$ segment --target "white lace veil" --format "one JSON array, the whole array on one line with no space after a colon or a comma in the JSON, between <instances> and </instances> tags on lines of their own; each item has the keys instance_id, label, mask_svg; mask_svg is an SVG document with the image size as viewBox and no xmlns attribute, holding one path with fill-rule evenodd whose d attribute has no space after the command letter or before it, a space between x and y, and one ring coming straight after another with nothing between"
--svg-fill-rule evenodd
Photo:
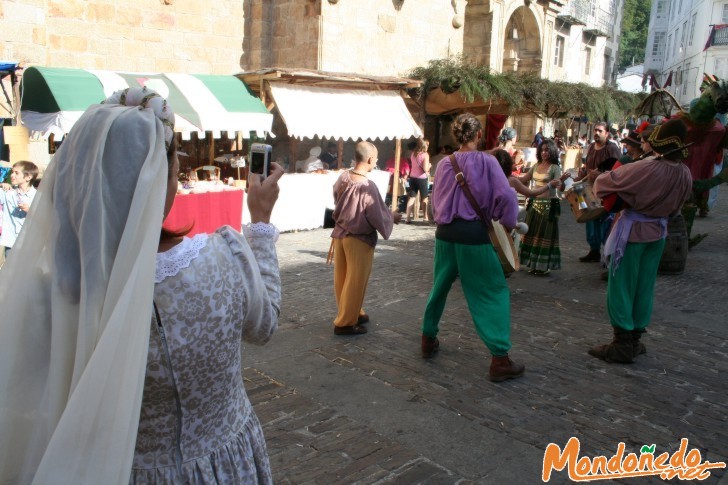
<instances>
[{"instance_id":1,"label":"white lace veil","mask_svg":"<svg viewBox=\"0 0 728 485\"><path fill-rule=\"evenodd\" d=\"M105 104L92 106L73 127L47 170L19 238L0 275L0 484L128 484L138 426L151 322L155 257L161 228L168 171L165 143L169 130L151 109Z\"/></svg>"}]
</instances>

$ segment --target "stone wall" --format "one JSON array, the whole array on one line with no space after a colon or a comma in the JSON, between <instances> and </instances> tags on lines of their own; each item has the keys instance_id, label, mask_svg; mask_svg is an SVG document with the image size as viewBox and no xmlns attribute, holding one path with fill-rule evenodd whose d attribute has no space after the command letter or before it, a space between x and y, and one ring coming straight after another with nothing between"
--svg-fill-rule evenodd
<instances>
[{"instance_id":1,"label":"stone wall","mask_svg":"<svg viewBox=\"0 0 728 485\"><path fill-rule=\"evenodd\" d=\"M463 29L453 27L454 9L450 1L444 0L424 2L413 0L374 0L360 1L342 0L335 4L322 0L322 11L323 15L321 65L322 70L396 76L406 74L411 68L427 64L427 60L443 58L462 53ZM461 14L465 3L461 1L456 3Z\"/></svg>"},{"instance_id":2,"label":"stone wall","mask_svg":"<svg viewBox=\"0 0 728 485\"><path fill-rule=\"evenodd\" d=\"M226 0L207 2L196 0L128 0L121 2L110 0L17 0L0 2L0 59L45 66L148 72L173 72L225 74L238 72L243 38L243 2Z\"/></svg>"},{"instance_id":3,"label":"stone wall","mask_svg":"<svg viewBox=\"0 0 728 485\"><path fill-rule=\"evenodd\" d=\"M245 2L245 33L244 50L239 65L245 72L267 67L289 67L317 69L319 61L318 57L320 40L321 0L257 0L253 2Z\"/></svg>"}]
</instances>

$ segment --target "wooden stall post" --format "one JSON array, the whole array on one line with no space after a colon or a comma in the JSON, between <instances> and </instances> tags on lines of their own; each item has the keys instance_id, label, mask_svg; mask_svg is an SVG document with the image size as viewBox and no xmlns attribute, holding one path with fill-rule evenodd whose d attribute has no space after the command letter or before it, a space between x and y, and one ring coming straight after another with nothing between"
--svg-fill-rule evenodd
<instances>
[{"instance_id":1,"label":"wooden stall post","mask_svg":"<svg viewBox=\"0 0 728 485\"><path fill-rule=\"evenodd\" d=\"M288 170L289 173L296 173L296 167L295 167L298 156L299 140L294 137L290 137L290 142L289 146L290 152L290 160Z\"/></svg>"},{"instance_id":2,"label":"wooden stall post","mask_svg":"<svg viewBox=\"0 0 728 485\"><path fill-rule=\"evenodd\" d=\"M214 166L215 150L215 144L212 131L209 132L209 153L208 151L209 159L209 164Z\"/></svg>"},{"instance_id":3,"label":"wooden stall post","mask_svg":"<svg viewBox=\"0 0 728 485\"><path fill-rule=\"evenodd\" d=\"M401 139L396 137L395 145L395 149L394 172L392 178L393 183L392 186L392 212L397 212L398 206L398 197L399 175L400 164L401 150Z\"/></svg>"},{"instance_id":4,"label":"wooden stall post","mask_svg":"<svg viewBox=\"0 0 728 485\"><path fill-rule=\"evenodd\" d=\"M340 169L345 169L346 167L343 157L344 143L344 139L340 138L337 143L337 160L338 166L335 168Z\"/></svg>"}]
</instances>

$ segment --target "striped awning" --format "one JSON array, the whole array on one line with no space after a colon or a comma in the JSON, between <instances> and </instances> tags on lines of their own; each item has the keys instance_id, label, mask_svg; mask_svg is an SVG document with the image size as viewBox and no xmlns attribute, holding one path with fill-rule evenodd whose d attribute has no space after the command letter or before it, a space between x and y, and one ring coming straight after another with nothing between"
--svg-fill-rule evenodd
<instances>
[{"instance_id":1,"label":"striped awning","mask_svg":"<svg viewBox=\"0 0 728 485\"><path fill-rule=\"evenodd\" d=\"M234 76L160 73L153 74L42 67L35 66L26 69L21 82L21 121L28 128L48 136L52 133L58 138L68 132L81 115L90 105L99 103L116 91L130 87L147 87L154 90L169 101L175 111L176 118L175 131L181 132L186 139L191 132L203 133L209 131L218 139L223 130L231 134L241 131L246 138L251 131L262 137L271 130L273 117L258 98L252 94L245 83Z\"/></svg>"}]
</instances>

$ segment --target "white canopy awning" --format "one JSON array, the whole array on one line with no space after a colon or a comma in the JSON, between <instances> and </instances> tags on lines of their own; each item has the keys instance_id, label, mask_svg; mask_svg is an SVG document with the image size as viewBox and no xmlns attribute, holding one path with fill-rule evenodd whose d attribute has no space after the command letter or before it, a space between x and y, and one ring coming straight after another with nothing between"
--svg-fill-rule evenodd
<instances>
[{"instance_id":1,"label":"white canopy awning","mask_svg":"<svg viewBox=\"0 0 728 485\"><path fill-rule=\"evenodd\" d=\"M315 87L274 83L270 83L270 92L287 127L289 136L301 139L314 137L338 139L385 139L421 137L422 132L410 114L400 94L395 91L378 91Z\"/></svg>"}]
</instances>

